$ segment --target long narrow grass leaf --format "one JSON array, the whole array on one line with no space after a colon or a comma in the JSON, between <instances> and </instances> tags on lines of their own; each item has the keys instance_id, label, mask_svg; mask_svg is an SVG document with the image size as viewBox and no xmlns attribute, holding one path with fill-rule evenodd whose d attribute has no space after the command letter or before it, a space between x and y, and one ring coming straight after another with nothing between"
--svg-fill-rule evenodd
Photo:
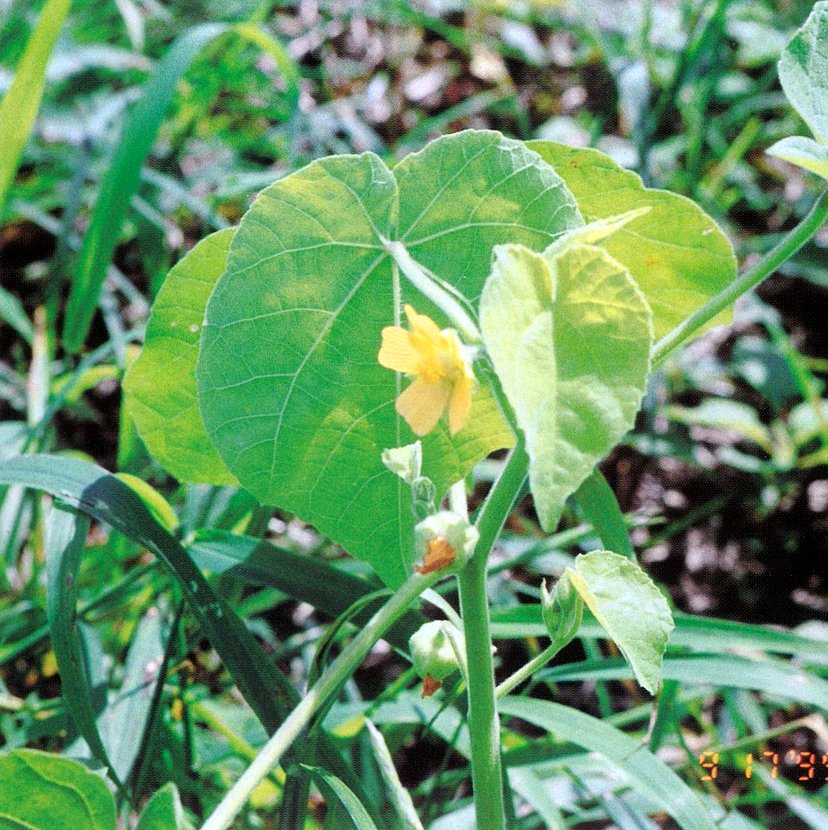
<instances>
[{"instance_id":1,"label":"long narrow grass leaf","mask_svg":"<svg viewBox=\"0 0 828 830\"><path fill-rule=\"evenodd\" d=\"M636 790L649 797L674 819L683 830L716 830L716 826L697 796L672 769L646 749L639 741L594 717L557 703L526 698L507 697L500 701L499 707L503 715L517 717L544 729L561 739L602 755L615 765Z\"/></svg>"},{"instance_id":2,"label":"long narrow grass leaf","mask_svg":"<svg viewBox=\"0 0 828 830\"><path fill-rule=\"evenodd\" d=\"M41 102L44 87L46 67L55 43L71 4L71 0L47 0L41 11L39 18L18 64L11 86L0 104L0 202L0 215L2 215L10 187L16 173L22 153L31 131Z\"/></svg>"},{"instance_id":3,"label":"long narrow grass leaf","mask_svg":"<svg viewBox=\"0 0 828 830\"><path fill-rule=\"evenodd\" d=\"M56 502L48 515L46 539L47 571L47 613L52 645L61 679L61 693L70 716L95 757L115 773L98 730L90 686L84 666L76 621L77 589L77 575L86 544L90 524L88 518Z\"/></svg>"},{"instance_id":4,"label":"long narrow grass leaf","mask_svg":"<svg viewBox=\"0 0 828 830\"><path fill-rule=\"evenodd\" d=\"M0 287L0 322L4 322L15 330L27 343L31 344L33 339L34 331L32 323L17 297ZM0 157L0 164L2 164L2 157ZM0 134L0 143L3 138Z\"/></svg>"}]
</instances>

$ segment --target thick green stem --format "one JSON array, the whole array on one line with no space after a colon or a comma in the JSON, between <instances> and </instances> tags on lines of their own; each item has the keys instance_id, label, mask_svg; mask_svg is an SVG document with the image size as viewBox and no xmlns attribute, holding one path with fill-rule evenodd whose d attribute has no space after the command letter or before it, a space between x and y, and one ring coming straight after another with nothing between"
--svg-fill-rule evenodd
<instances>
[{"instance_id":1,"label":"thick green stem","mask_svg":"<svg viewBox=\"0 0 828 830\"><path fill-rule=\"evenodd\" d=\"M737 278L718 294L698 309L658 342L654 346L652 354L653 368L658 367L677 348L735 302L741 296L754 288L773 273L811 239L828 219L828 191L824 191L817 200L806 217L757 263Z\"/></svg>"},{"instance_id":2,"label":"thick green stem","mask_svg":"<svg viewBox=\"0 0 828 830\"><path fill-rule=\"evenodd\" d=\"M414 573L406 581L359 632L285 720L202 826L202 830L227 830L257 786L279 762L283 755L318 711L331 699L359 666L372 647L392 624L408 609L421 593L441 578L440 571L426 575Z\"/></svg>"},{"instance_id":3,"label":"thick green stem","mask_svg":"<svg viewBox=\"0 0 828 830\"><path fill-rule=\"evenodd\" d=\"M489 608L486 588L488 556L521 488L526 475L528 462L523 446L520 442L512 451L499 477L479 513L476 522L481 537L474 555L467 566L458 576L461 608L467 652L469 709L468 718L471 746L471 762L476 814L476 827L480 830L503 830L505 823L503 787L500 754L500 728L496 705L493 662L490 647L491 642Z\"/></svg>"}]
</instances>

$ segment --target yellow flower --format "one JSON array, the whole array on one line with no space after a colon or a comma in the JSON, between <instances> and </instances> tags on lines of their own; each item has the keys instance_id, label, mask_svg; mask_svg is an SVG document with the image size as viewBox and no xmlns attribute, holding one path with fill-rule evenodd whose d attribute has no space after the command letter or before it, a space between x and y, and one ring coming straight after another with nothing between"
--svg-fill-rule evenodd
<instances>
[{"instance_id":1,"label":"yellow flower","mask_svg":"<svg viewBox=\"0 0 828 830\"><path fill-rule=\"evenodd\" d=\"M428 317L417 313L409 304L404 309L410 325L409 331L394 325L383 329L381 346L378 357L379 363L386 368L416 376L414 381L396 400L396 411L405 418L415 435L424 436L433 429L447 408L449 428L452 437L462 428L469 416L474 376L468 363L463 357L461 343L455 331L451 329L440 330L436 323Z\"/></svg>"}]
</instances>

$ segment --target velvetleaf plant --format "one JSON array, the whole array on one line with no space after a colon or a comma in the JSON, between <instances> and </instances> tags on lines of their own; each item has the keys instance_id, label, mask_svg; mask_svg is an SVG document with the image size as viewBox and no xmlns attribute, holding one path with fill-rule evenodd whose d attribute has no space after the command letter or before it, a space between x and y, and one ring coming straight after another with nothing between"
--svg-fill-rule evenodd
<instances>
[{"instance_id":1,"label":"velvetleaf plant","mask_svg":"<svg viewBox=\"0 0 828 830\"><path fill-rule=\"evenodd\" d=\"M594 522L607 549L579 556L552 589L542 588L550 646L495 687L486 593L487 558L527 477L540 522L550 531L570 495L586 504L601 480L595 466L631 428L650 374L682 341L726 317L732 301L767 276L819 230L828 213L824 195L804 221L758 264L737 278L732 247L711 219L691 201L643 186L639 178L597 152L544 141L518 142L492 132L471 131L439 139L390 168L372 153L319 160L264 190L237 227L204 239L171 271L154 305L142 353L125 380L128 407L149 450L179 481L241 485L263 503L293 512L370 566L393 593L301 698L256 658L246 628L219 598L198 620L209 637L222 617L237 626L237 654L222 644L224 662L251 661L276 702L269 709L261 688L240 688L273 736L204 824L204 830L229 827L258 783L293 750L296 739L319 718L376 641L441 578L456 577L460 595L460 626L438 622L415 642L413 659L428 678L431 644L440 652L438 674L458 667L467 691L470 756L478 828L505 827L498 711L532 720L529 701L508 696L575 636L585 608L608 631L642 686L655 694L672 621L668 604L642 568ZM786 92L817 138L782 141L772 152L825 177L827 75L818 44L828 25L828 3L820 2L787 50L779 69ZM96 474L80 461L68 460L74 479L55 495L86 513L120 526ZM141 541L179 574L186 599L212 590L172 537L152 529ZM499 477L475 518L468 516L463 480L475 464L495 450L510 450ZM703 802L673 774L674 820L685 830L716 827ZM28 750L3 756L18 778L41 763L63 778L80 775L67 759L44 759ZM96 786L96 827L114 828L114 811L102 786ZM147 496L134 481L107 482L122 501ZM46 460L37 475L15 479L13 463L2 479L47 488ZM638 776L650 757L632 741L617 753L623 761L638 753ZM161 790L155 808L180 813L180 805ZM324 787L337 779L314 770ZM584 716L570 709L573 730Z\"/></svg>"},{"instance_id":2,"label":"velvetleaf plant","mask_svg":"<svg viewBox=\"0 0 828 830\"><path fill-rule=\"evenodd\" d=\"M470 131L440 138L390 169L374 154L325 158L272 185L259 196L236 229L210 236L172 271L155 304L143 352L124 384L132 413L149 449L177 475L203 482L237 481L261 501L292 511L371 566L395 593L377 617L384 628L427 587L448 573L458 573L464 638L477 647L464 649L478 827L501 827L503 812L496 701L550 659L563 643L555 641L540 658L495 689L485 587L486 558L527 473L542 527L554 529L564 505L632 426L646 386L656 334L663 335L733 281L736 260L724 235L696 205L672 194L644 189L639 180L597 153L546 142L521 143L493 132ZM608 550L581 557L565 576L572 600L589 608L616 642L644 687L655 694L660 684L659 666L673 622L666 601L637 564ZM251 791L340 685L364 654L364 628L285 722L203 827L227 827ZM463 480L474 464L496 449L512 448L500 478L472 526L466 510ZM431 515L418 516L415 481L425 479L437 496ZM429 694L445 674L441 663L437 677L424 673ZM161 363L176 370L161 384L155 380ZM404 450L416 440L416 462ZM423 632L414 661L421 664ZM438 508L448 493L448 511Z\"/></svg>"},{"instance_id":3,"label":"velvetleaf plant","mask_svg":"<svg viewBox=\"0 0 828 830\"><path fill-rule=\"evenodd\" d=\"M378 637L429 587L446 574L457 574L465 645L454 649L467 687L472 776L478 828L500 830L505 823L497 708L518 716L525 710L507 694L543 666L574 636L585 606L605 628L645 689L655 694L672 619L664 597L625 549L580 555L552 590L542 589L551 645L495 688L486 593L487 557L527 477L543 529L553 529L569 496L585 500L596 481L596 465L631 428L651 372L679 345L709 325L727 320L730 306L809 240L826 219L825 198L766 258L737 278L732 246L710 217L690 200L652 189L599 152L546 141L518 142L492 132L470 131L438 139L391 168L371 153L321 159L263 191L236 228L206 238L170 274L153 308L143 353L125 380L129 406L150 451L177 476L197 482L238 482L261 501L292 511L374 568L394 594L298 704L203 826L205 830L228 828L253 790L346 680ZM496 449L510 449L501 473L473 522L468 518L463 481L474 464ZM682 796L673 816L683 828L713 828L713 821L697 797L676 778ZM824 26L826 3L819 3L781 65L814 47L813 29ZM423 529L438 516L450 516L453 530L474 528L475 549Z\"/></svg>"}]
</instances>

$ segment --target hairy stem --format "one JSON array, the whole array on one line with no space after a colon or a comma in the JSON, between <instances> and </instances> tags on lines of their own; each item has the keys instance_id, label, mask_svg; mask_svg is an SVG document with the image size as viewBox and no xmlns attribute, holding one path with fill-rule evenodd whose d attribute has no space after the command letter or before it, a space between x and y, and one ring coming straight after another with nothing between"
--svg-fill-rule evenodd
<instances>
[{"instance_id":1,"label":"hairy stem","mask_svg":"<svg viewBox=\"0 0 828 830\"><path fill-rule=\"evenodd\" d=\"M471 746L471 762L477 825L478 830L503 830L505 823L503 787L500 753L500 728L496 705L488 600L486 591L488 555L512 507L526 477L528 461L521 442L511 452L500 475L479 513L476 522L481 537L475 553L466 567L458 576L460 599L467 653L469 710L468 717Z\"/></svg>"},{"instance_id":2,"label":"hairy stem","mask_svg":"<svg viewBox=\"0 0 828 830\"><path fill-rule=\"evenodd\" d=\"M202 830L227 830L257 786L279 762L283 755L318 711L331 699L359 666L372 647L392 624L408 609L421 593L441 578L440 571L428 575L412 574L384 605L359 632L285 720L202 826Z\"/></svg>"},{"instance_id":3,"label":"hairy stem","mask_svg":"<svg viewBox=\"0 0 828 830\"><path fill-rule=\"evenodd\" d=\"M741 296L754 288L773 273L811 239L828 219L828 189L817 200L806 217L794 228L769 252L759 262L739 276L724 289L688 317L668 334L655 344L652 354L653 368L660 366L672 352L730 306Z\"/></svg>"}]
</instances>

